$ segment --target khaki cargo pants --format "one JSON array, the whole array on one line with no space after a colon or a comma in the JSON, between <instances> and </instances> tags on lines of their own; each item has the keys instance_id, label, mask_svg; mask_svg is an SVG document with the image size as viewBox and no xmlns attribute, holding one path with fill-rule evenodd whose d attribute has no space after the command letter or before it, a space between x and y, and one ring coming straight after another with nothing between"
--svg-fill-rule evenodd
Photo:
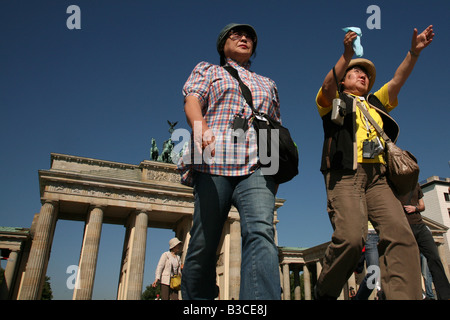
<instances>
[{"instance_id":1,"label":"khaki cargo pants","mask_svg":"<svg viewBox=\"0 0 450 320\"><path fill-rule=\"evenodd\" d=\"M378 246L381 277L381 285L387 299L409 300L422 298L422 294L419 252L415 239L406 218L401 204L394 195L387 182L385 174L387 168L382 164L358 164L357 171L341 170L330 171L324 175L327 191L327 209L334 231L331 244L327 248L323 262L323 267L316 288L319 295L338 297L344 285L355 269L360 257L367 235L368 218L381 238Z\"/></svg>"}]
</instances>

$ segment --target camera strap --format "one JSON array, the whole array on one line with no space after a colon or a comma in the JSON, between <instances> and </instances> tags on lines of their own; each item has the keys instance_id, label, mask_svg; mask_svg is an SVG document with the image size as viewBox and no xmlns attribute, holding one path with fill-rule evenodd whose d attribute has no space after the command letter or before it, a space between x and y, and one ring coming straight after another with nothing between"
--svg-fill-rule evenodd
<instances>
[{"instance_id":1,"label":"camera strap","mask_svg":"<svg viewBox=\"0 0 450 320\"><path fill-rule=\"evenodd\" d=\"M384 131L376 122L365 108L360 105L360 103L356 103L356 104L360 110L361 110L364 115L370 122L378 133L382 137L384 141L390 141L390 139Z\"/></svg>"},{"instance_id":2,"label":"camera strap","mask_svg":"<svg viewBox=\"0 0 450 320\"><path fill-rule=\"evenodd\" d=\"M361 117L364 119L362 119L367 131L367 137L369 137L371 130L370 123L367 117L360 111L361 113ZM355 97L357 106L361 109L368 110L364 103L365 102L360 100L362 99L359 97Z\"/></svg>"},{"instance_id":3,"label":"camera strap","mask_svg":"<svg viewBox=\"0 0 450 320\"><path fill-rule=\"evenodd\" d=\"M342 93L341 90L341 86L339 84L336 73L335 68L333 65L333 75L337 86L337 90L340 97Z\"/></svg>"},{"instance_id":4,"label":"camera strap","mask_svg":"<svg viewBox=\"0 0 450 320\"><path fill-rule=\"evenodd\" d=\"M226 70L238 81L241 91L247 103L250 107L255 116L259 114L258 113L254 107L253 104L252 95L250 90L242 81L239 76L238 71L234 68L228 65L223 67Z\"/></svg>"}]
</instances>

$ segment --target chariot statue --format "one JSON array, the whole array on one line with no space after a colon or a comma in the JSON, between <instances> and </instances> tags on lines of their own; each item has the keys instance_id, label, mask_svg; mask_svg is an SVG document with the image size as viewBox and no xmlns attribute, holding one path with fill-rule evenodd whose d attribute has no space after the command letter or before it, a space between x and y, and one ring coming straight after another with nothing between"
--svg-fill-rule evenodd
<instances>
[{"instance_id":1,"label":"chariot statue","mask_svg":"<svg viewBox=\"0 0 450 320\"><path fill-rule=\"evenodd\" d=\"M153 138L151 139L150 158L153 161L155 161L167 163L171 163L175 160L176 162L179 157L180 156L176 155L175 159L172 158L172 152L174 147L174 143L173 142L170 138L163 143L163 148L161 154L159 154L159 151L156 142L157 141ZM167 122L169 126L169 132L171 136L174 131L174 128L177 124L179 122L171 122L167 120Z\"/></svg>"}]
</instances>

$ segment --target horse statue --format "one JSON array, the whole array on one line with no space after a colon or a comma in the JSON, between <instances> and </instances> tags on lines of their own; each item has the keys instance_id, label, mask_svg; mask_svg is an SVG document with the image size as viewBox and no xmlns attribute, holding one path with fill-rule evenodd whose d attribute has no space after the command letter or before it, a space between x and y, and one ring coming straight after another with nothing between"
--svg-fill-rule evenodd
<instances>
[{"instance_id":1,"label":"horse statue","mask_svg":"<svg viewBox=\"0 0 450 320\"><path fill-rule=\"evenodd\" d=\"M151 140L150 158L151 160L156 161L158 160L159 151L157 145L156 146L156 141L153 137Z\"/></svg>"},{"instance_id":2,"label":"horse statue","mask_svg":"<svg viewBox=\"0 0 450 320\"><path fill-rule=\"evenodd\" d=\"M159 154L159 151L156 144L156 141L153 137L151 140L150 157L150 159L154 161L169 163L172 163L172 155L174 147L174 144L170 138L164 142L163 147L161 154ZM169 132L171 135L175 131L174 128L177 124L179 122L171 122L167 120L167 121L169 125ZM173 160L177 161L179 157L179 156L174 155L174 159Z\"/></svg>"},{"instance_id":3,"label":"horse statue","mask_svg":"<svg viewBox=\"0 0 450 320\"><path fill-rule=\"evenodd\" d=\"M174 145L174 144L170 138L164 142L163 146L163 150L161 154L159 156L157 161L167 163L172 163L172 152Z\"/></svg>"}]
</instances>

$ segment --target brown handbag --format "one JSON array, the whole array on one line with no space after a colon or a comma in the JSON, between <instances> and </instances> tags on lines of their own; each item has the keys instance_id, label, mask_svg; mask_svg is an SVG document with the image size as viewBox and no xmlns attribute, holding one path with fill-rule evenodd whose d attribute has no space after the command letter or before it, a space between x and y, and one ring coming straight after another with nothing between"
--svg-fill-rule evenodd
<instances>
[{"instance_id":1,"label":"brown handbag","mask_svg":"<svg viewBox=\"0 0 450 320\"><path fill-rule=\"evenodd\" d=\"M387 167L387 176L390 186L397 195L404 195L414 190L417 184L420 170L416 158L409 151L403 150L396 145L379 126L370 115L368 111L357 103L357 105L366 117L385 141L385 151Z\"/></svg>"}]
</instances>

